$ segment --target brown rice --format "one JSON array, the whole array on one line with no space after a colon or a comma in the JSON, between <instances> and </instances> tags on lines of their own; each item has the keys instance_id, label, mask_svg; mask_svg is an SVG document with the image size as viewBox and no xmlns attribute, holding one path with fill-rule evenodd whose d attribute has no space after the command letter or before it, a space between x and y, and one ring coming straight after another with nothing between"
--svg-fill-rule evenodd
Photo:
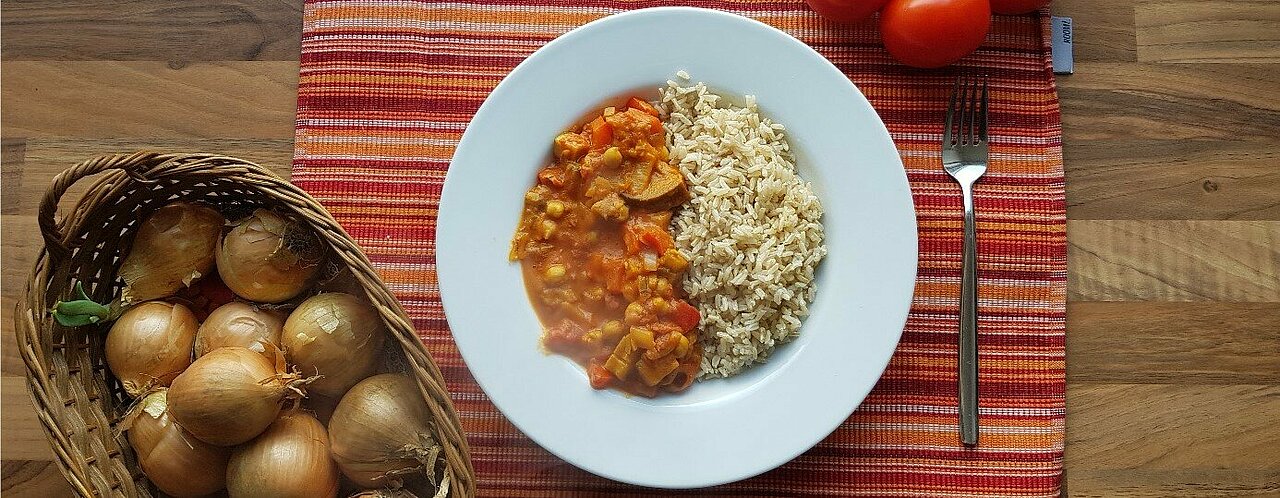
<instances>
[{"instance_id":1,"label":"brown rice","mask_svg":"<svg viewBox=\"0 0 1280 498\"><path fill-rule=\"evenodd\" d=\"M727 105L702 83L690 84L688 73L680 70L675 81L668 81L658 104L666 128L672 163L678 164L690 183L692 199L673 219L676 245L691 261L684 283L690 302L700 310L702 317L700 336L704 352L700 377L728 377L767 359L775 346L796 338L816 292L815 271L825 254L821 204L808 183L798 177L783 126L759 115L753 96L746 96L744 106Z\"/></svg>"}]
</instances>

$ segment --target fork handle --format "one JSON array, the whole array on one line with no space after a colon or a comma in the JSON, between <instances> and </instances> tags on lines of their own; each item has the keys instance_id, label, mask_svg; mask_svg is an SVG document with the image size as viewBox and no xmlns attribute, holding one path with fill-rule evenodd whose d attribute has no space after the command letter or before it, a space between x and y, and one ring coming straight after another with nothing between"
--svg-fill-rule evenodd
<instances>
[{"instance_id":1,"label":"fork handle","mask_svg":"<svg viewBox=\"0 0 1280 498\"><path fill-rule=\"evenodd\" d=\"M978 438L978 374L977 333L977 243L972 186L966 184L963 189L964 207L962 266L959 348L959 397L961 440L966 445L976 445Z\"/></svg>"}]
</instances>

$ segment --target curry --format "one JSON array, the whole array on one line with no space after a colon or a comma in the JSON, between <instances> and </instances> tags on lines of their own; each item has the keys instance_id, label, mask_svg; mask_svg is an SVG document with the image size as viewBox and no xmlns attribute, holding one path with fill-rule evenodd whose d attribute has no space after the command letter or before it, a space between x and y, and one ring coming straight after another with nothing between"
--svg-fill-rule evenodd
<instances>
[{"instance_id":1,"label":"curry","mask_svg":"<svg viewBox=\"0 0 1280 498\"><path fill-rule=\"evenodd\" d=\"M538 172L536 184L526 192L523 213L512 242L510 259L520 261L527 291L543 325L542 344L546 350L571 358L586 368L592 388L611 388L646 396L687 389L699 371L702 353L697 337L698 311L684 300L680 283L689 261L676 248L668 228L674 210L691 198L682 173L669 163L663 127L652 104L632 97L623 108L608 107L591 121L555 137L552 144L554 162Z\"/></svg>"}]
</instances>

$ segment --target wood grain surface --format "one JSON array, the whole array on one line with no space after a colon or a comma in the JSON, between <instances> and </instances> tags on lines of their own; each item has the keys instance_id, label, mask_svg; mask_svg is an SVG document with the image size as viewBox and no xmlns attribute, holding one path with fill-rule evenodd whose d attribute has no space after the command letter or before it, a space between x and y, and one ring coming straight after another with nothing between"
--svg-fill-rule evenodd
<instances>
[{"instance_id":1,"label":"wood grain surface","mask_svg":"<svg viewBox=\"0 0 1280 498\"><path fill-rule=\"evenodd\" d=\"M1063 111L1069 224L1068 399L1066 482L1069 496L1280 496L1280 184L1280 1L1056 0L1054 11L1075 18L1076 75L1058 78ZM39 197L58 171L95 154L144 148L218 152L254 160L286 174L292 151L301 1L195 0L100 2L85 0L12 0L0 6L0 133L3 139L0 175L0 422L1 492L8 497L70 496L71 491L57 469L24 389L24 366L14 350L13 309L40 243L34 220Z\"/></svg>"}]
</instances>

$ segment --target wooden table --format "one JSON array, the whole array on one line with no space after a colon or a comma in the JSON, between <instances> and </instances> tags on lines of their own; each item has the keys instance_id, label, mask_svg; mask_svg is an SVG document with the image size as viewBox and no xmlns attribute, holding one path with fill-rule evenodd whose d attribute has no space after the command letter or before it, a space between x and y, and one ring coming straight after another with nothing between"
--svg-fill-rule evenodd
<instances>
[{"instance_id":1,"label":"wooden table","mask_svg":"<svg viewBox=\"0 0 1280 498\"><path fill-rule=\"evenodd\" d=\"M1075 17L1076 75L1060 78L1066 157L1069 253L1067 485L1071 496L1125 496L1280 495L1280 1L1188 0L1183 1L1057 0L1055 11ZM292 152L301 13L300 1L216 0L89 2L66 0L13 0L2 6L2 184L3 302L2 421L3 493L12 498L69 495L70 491L56 467L23 387L24 366L15 352L12 312L40 243L34 220L38 199L56 172L92 155L145 147L181 151L214 151L258 161L286 174Z\"/></svg>"}]
</instances>

